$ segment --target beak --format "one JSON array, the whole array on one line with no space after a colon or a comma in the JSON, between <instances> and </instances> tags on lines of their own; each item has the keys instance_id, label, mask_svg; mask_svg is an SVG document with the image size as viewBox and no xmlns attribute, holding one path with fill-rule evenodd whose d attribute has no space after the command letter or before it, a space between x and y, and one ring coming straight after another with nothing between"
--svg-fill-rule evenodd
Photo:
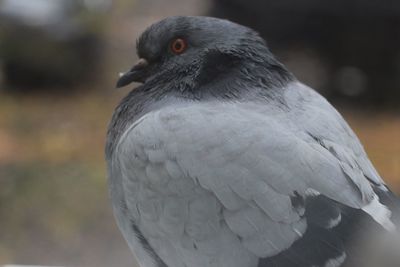
<instances>
[{"instance_id":1,"label":"beak","mask_svg":"<svg viewBox=\"0 0 400 267\"><path fill-rule=\"evenodd\" d=\"M138 62L128 71L124 73L120 73L120 76L117 82L116 87L119 88L127 85L133 82L144 82L146 71L145 71L147 66L149 65L147 60L142 58L140 58Z\"/></svg>"}]
</instances>

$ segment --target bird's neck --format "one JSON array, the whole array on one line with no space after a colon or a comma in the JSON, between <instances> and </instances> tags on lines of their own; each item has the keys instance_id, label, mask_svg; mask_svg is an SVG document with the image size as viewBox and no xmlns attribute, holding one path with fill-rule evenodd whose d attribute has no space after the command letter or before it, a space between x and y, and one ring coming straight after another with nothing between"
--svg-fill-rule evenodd
<instances>
[{"instance_id":1,"label":"bird's neck","mask_svg":"<svg viewBox=\"0 0 400 267\"><path fill-rule=\"evenodd\" d=\"M241 62L222 65L215 65L214 68L210 67L206 69L200 70L194 75L183 79L179 79L179 82L173 81L170 86L174 90L179 87L178 91L185 97L197 99L212 98L216 97L226 99L241 99L246 96L260 93L264 95L274 95L286 87L287 84L295 80L294 75L289 72L282 64L277 61L273 61L269 60L268 62L241 61Z\"/></svg>"},{"instance_id":2,"label":"bird's neck","mask_svg":"<svg viewBox=\"0 0 400 267\"><path fill-rule=\"evenodd\" d=\"M188 78L171 80L161 83L156 80L148 82L134 89L121 101L114 114L109 127L106 150L108 155L112 155L117 141L128 124L135 120L147 111L171 99L178 99L182 98L195 101L202 100L218 99L225 100L235 100L242 101L251 98L259 98L275 100L280 98L287 84L296 79L283 65L278 62L270 63L256 62L243 62L240 64L232 65L230 69L222 72L218 72L216 76L212 73L203 73L200 82L198 76L189 76Z\"/></svg>"}]
</instances>

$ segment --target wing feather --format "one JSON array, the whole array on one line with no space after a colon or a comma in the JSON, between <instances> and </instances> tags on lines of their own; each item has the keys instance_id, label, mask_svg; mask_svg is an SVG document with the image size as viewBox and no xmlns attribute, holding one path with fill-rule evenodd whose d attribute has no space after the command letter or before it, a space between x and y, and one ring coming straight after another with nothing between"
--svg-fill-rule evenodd
<instances>
[{"instance_id":1,"label":"wing feather","mask_svg":"<svg viewBox=\"0 0 400 267\"><path fill-rule=\"evenodd\" d=\"M164 109L146 114L139 123L131 126L120 141L118 153L124 175L126 197L130 209L138 209L138 222L146 229L150 220L158 222L152 228L153 234L148 229L144 234L154 235L155 228L160 230L159 236L172 234L180 240L181 248L174 247L180 253L184 253L183 258L193 259L197 257L187 257L188 244L200 244L208 243L220 244L230 238L233 248L246 254L246 262L253 262L254 258L274 255L292 245L306 230L306 221L292 203L290 198L298 194L304 196L311 189L345 205L357 208L364 207L373 197L373 191L368 181L354 164L347 168L341 159L315 141L305 140L290 127L257 109L250 109L245 105L203 103ZM154 194L131 194L132 181L143 179L142 192L151 191ZM184 198L180 203L168 202L172 197ZM220 255L207 256L211 259L226 256L221 250ZM148 201L149 195L154 198L163 198L154 202ZM128 168L133 165L138 167L134 172ZM143 202L148 202L149 207L143 207ZM218 207L208 212L210 206ZM204 259L199 260L199 267ZM187 213L178 211L187 210Z\"/></svg>"}]
</instances>

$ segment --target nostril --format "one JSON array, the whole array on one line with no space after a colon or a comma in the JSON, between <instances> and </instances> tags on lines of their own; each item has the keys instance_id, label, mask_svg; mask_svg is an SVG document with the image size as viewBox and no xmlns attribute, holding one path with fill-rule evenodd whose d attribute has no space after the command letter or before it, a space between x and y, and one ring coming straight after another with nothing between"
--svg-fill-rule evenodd
<instances>
[{"instance_id":1,"label":"nostril","mask_svg":"<svg viewBox=\"0 0 400 267\"><path fill-rule=\"evenodd\" d=\"M146 59L142 58L140 58L136 65L137 66L142 68L148 66L148 61Z\"/></svg>"}]
</instances>

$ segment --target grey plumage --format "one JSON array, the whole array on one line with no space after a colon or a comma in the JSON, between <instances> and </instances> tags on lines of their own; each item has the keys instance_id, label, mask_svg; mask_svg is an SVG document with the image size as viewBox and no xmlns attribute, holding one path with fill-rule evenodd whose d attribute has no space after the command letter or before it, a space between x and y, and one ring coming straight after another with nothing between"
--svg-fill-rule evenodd
<instances>
[{"instance_id":1,"label":"grey plumage","mask_svg":"<svg viewBox=\"0 0 400 267\"><path fill-rule=\"evenodd\" d=\"M341 266L347 256L337 231L342 221L356 226L359 214L342 220L342 214L358 210L384 229L390 231L394 229L389 208L381 203L377 193L383 196L391 193L370 162L357 138L338 112L319 94L297 81L291 73L272 56L263 40L251 29L223 20L204 17L171 17L155 24L143 33L137 44L138 56L147 60L146 67L135 67L122 78L125 84L131 80L141 80L143 84L129 93L117 108L110 124L106 145L110 190L117 222L125 238L142 266L198 267L331 266ZM177 55L171 53L169 45L174 38L184 38L188 47L184 53ZM320 240L333 243L312 256L303 257L318 242L310 241L317 231ZM317 215L320 210L326 208L330 213ZM332 235L335 241L327 241Z\"/></svg>"}]
</instances>

